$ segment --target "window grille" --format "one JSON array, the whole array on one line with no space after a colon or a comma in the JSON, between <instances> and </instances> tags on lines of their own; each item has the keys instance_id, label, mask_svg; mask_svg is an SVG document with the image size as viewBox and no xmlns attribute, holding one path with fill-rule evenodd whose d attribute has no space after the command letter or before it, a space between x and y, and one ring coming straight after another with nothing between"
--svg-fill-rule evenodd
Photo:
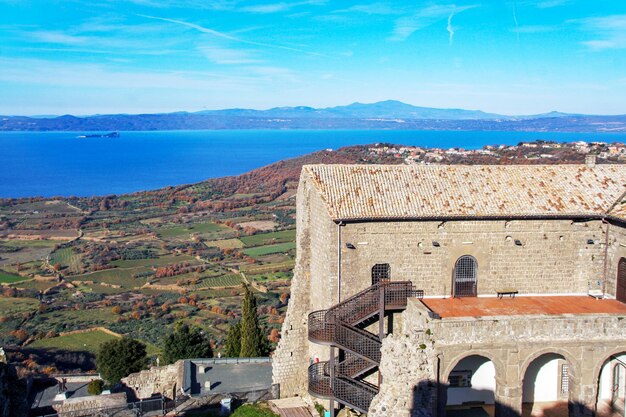
<instances>
[{"instance_id":1,"label":"window grille","mask_svg":"<svg viewBox=\"0 0 626 417\"><path fill-rule=\"evenodd\" d=\"M456 262L454 270L454 297L469 297L477 295L477 263L474 257L466 255L459 258Z\"/></svg>"},{"instance_id":2,"label":"window grille","mask_svg":"<svg viewBox=\"0 0 626 417\"><path fill-rule=\"evenodd\" d=\"M472 371L466 370L459 370L457 371L452 371L450 374L448 379L449 387L454 388L467 388L471 387L471 383Z\"/></svg>"},{"instance_id":3,"label":"window grille","mask_svg":"<svg viewBox=\"0 0 626 417\"><path fill-rule=\"evenodd\" d=\"M560 386L560 391L561 397L568 397L569 393L569 383L568 368L568 364L566 363L562 363L561 365Z\"/></svg>"},{"instance_id":4,"label":"window grille","mask_svg":"<svg viewBox=\"0 0 626 417\"><path fill-rule=\"evenodd\" d=\"M377 264L372 267L372 285L374 285L381 281L386 281L390 280L390 265L386 263L387 264Z\"/></svg>"},{"instance_id":5,"label":"window grille","mask_svg":"<svg viewBox=\"0 0 626 417\"><path fill-rule=\"evenodd\" d=\"M619 399L624 400L624 371L626 368L621 363L617 363L613 368L612 394L611 400L614 405Z\"/></svg>"}]
</instances>

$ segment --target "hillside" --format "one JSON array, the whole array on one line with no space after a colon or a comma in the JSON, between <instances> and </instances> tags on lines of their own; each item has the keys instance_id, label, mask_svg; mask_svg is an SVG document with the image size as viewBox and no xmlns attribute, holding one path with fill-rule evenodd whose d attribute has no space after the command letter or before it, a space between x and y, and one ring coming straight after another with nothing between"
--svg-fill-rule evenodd
<instances>
[{"instance_id":1,"label":"hillside","mask_svg":"<svg viewBox=\"0 0 626 417\"><path fill-rule=\"evenodd\" d=\"M611 116L595 115L578 115L556 112L534 115L510 116L483 112L479 110L443 109L416 106L392 100L368 104L356 103L345 106L317 108L303 106L291 107L279 107L265 110L241 109L208 110L193 113L183 112L160 114L124 114L96 115L81 117L70 115L51 117L0 116L0 131L132 131L177 130L242 129L382 129L405 130L472 130L584 132L626 131L626 115Z\"/></svg>"},{"instance_id":2,"label":"hillside","mask_svg":"<svg viewBox=\"0 0 626 417\"><path fill-rule=\"evenodd\" d=\"M322 151L278 162L238 176L212 179L203 182L130 194L87 198L40 198L0 199L0 345L7 348L12 361L24 374L73 370L86 371L93 368L93 353L102 341L125 334L145 342L151 353L158 354L164 336L179 321L200 327L210 335L215 352L221 352L228 328L240 316L241 284L246 283L254 287L259 303L259 315L271 344L278 341L288 299L295 256L295 194L302 165L318 163L358 163L413 164L417 163L482 164L534 164L582 162L588 153L596 153L601 163L616 163L626 156L623 144L598 144L590 145L537 142L517 146L487 147L477 150L424 148L387 144L364 145Z\"/></svg>"}]
</instances>

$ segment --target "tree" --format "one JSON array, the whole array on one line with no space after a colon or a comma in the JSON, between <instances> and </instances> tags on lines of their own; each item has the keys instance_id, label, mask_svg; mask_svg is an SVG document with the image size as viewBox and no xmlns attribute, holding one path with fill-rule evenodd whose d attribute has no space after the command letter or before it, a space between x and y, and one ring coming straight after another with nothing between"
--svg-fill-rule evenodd
<instances>
[{"instance_id":1,"label":"tree","mask_svg":"<svg viewBox=\"0 0 626 417\"><path fill-rule=\"evenodd\" d=\"M120 381L120 379L132 373L141 371L147 364L146 348L145 344L128 337L124 337L119 339L109 341L102 344L97 355L96 361L97 369L108 383L114 384Z\"/></svg>"},{"instance_id":2,"label":"tree","mask_svg":"<svg viewBox=\"0 0 626 417\"><path fill-rule=\"evenodd\" d=\"M242 306L242 317L240 322L241 330L241 349L239 353L239 357L257 357L266 355L268 352L268 343L264 336L264 331L259 324L255 298L248 286L244 284L244 298Z\"/></svg>"},{"instance_id":3,"label":"tree","mask_svg":"<svg viewBox=\"0 0 626 417\"><path fill-rule=\"evenodd\" d=\"M227 336L225 344L225 355L228 357L238 357L241 350L241 325L240 321L238 321L230 327Z\"/></svg>"},{"instance_id":4,"label":"tree","mask_svg":"<svg viewBox=\"0 0 626 417\"><path fill-rule=\"evenodd\" d=\"M209 338L197 327L190 327L186 324L179 324L175 326L174 331L165 338L163 349L163 358L166 364L170 364L175 362L180 359L201 358L209 358L213 356Z\"/></svg>"}]
</instances>

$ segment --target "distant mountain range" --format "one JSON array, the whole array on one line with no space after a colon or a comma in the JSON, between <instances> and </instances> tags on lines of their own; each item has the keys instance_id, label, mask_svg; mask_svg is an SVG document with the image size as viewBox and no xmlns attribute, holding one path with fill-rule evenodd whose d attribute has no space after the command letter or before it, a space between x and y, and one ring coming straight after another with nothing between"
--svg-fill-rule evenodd
<instances>
[{"instance_id":1,"label":"distant mountain range","mask_svg":"<svg viewBox=\"0 0 626 417\"><path fill-rule=\"evenodd\" d=\"M610 116L571 114L556 112L535 115L517 116L500 115L476 110L454 109L442 109L414 106L399 101L389 100L370 104L354 103L349 105L325 108L315 108L302 106L292 107L278 107L266 110L238 109L211 110L195 112L181 112L158 114L130 114L96 115L80 117L69 115L53 117L0 116L0 131L118 131L141 130L192 130L215 129L408 129L431 130L482 130L545 131L626 132L626 115Z\"/></svg>"}]
</instances>

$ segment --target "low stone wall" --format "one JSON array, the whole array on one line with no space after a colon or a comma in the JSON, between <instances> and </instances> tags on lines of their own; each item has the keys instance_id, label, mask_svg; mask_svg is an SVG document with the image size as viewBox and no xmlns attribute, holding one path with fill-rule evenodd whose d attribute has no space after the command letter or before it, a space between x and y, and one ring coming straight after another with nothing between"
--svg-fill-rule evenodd
<instances>
[{"instance_id":1,"label":"low stone wall","mask_svg":"<svg viewBox=\"0 0 626 417\"><path fill-rule=\"evenodd\" d=\"M113 408L125 406L127 402L126 393L116 393L114 394L91 396L67 399L61 404L53 405L53 407L59 415L59 417L67 417L84 416L86 410L94 410L106 408Z\"/></svg>"},{"instance_id":2,"label":"low stone wall","mask_svg":"<svg viewBox=\"0 0 626 417\"><path fill-rule=\"evenodd\" d=\"M179 390L183 385L183 371L184 361L181 360L171 365L158 367L154 366L147 370L132 374L120 381L134 391L137 398L142 399L149 398L154 394L161 394L165 397L169 398L173 395L174 389Z\"/></svg>"},{"instance_id":3,"label":"low stone wall","mask_svg":"<svg viewBox=\"0 0 626 417\"><path fill-rule=\"evenodd\" d=\"M437 346L455 345L484 344L502 345L507 343L516 344L532 342L583 341L596 340L601 341L615 339L620 340L626 338L626 317L610 314L546 315L536 315L450 318L425 320L429 315L429 311L418 299L410 299L404 318L412 318L406 321L405 332L410 334L421 332L428 329L437 335Z\"/></svg>"}]
</instances>

